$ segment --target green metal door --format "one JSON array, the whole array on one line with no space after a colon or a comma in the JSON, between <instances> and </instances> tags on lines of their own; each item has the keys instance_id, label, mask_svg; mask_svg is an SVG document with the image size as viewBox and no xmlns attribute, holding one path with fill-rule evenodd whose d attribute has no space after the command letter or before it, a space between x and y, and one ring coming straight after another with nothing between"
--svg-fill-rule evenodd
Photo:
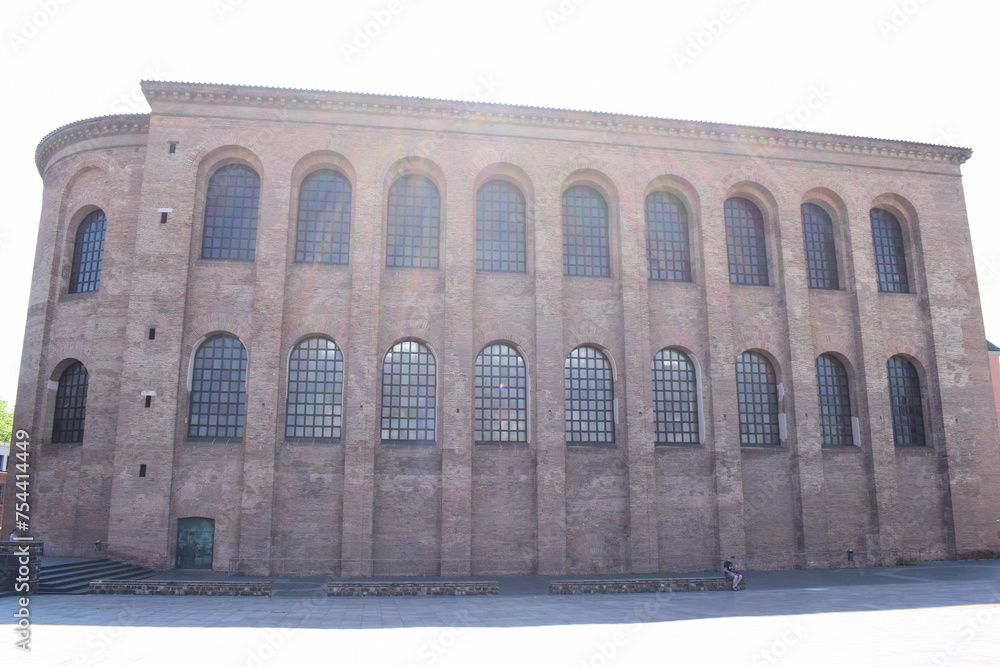
<instances>
[{"instance_id":1,"label":"green metal door","mask_svg":"<svg viewBox=\"0 0 1000 667\"><path fill-rule=\"evenodd\" d=\"M214 541L214 519L194 517L178 519L177 547L176 552L176 569L212 569Z\"/></svg>"}]
</instances>

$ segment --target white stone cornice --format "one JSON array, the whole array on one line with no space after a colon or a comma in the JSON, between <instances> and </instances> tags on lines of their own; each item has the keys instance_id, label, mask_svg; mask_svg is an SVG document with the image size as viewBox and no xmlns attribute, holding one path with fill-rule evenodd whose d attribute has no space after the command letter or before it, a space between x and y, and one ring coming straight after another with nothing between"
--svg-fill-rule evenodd
<instances>
[{"instance_id":1,"label":"white stone cornice","mask_svg":"<svg viewBox=\"0 0 1000 667\"><path fill-rule=\"evenodd\" d=\"M90 141L107 136L131 134L148 134L150 114L126 114L91 118L64 125L52 131L41 140L36 148L35 162L40 174L44 175L45 166L54 153L65 146L76 143Z\"/></svg>"},{"instance_id":2,"label":"white stone cornice","mask_svg":"<svg viewBox=\"0 0 1000 667\"><path fill-rule=\"evenodd\" d=\"M903 159L961 164L971 157L971 149L902 141L695 121L663 119L599 112L554 109L490 103L427 99L411 97L328 91L300 90L231 85L143 81L142 89L154 111L159 102L183 102L227 106L248 106L266 108L335 111L430 118L472 120L493 123L588 129L606 133L597 142L612 142L628 135L655 135L767 147L772 150L784 148L811 151L850 153Z\"/></svg>"}]
</instances>

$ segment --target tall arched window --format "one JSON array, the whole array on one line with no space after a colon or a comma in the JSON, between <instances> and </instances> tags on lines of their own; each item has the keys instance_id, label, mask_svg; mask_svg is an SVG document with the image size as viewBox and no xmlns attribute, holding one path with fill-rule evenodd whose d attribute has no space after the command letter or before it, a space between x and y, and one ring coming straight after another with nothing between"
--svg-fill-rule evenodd
<instances>
[{"instance_id":1,"label":"tall arched window","mask_svg":"<svg viewBox=\"0 0 1000 667\"><path fill-rule=\"evenodd\" d=\"M741 446L780 445L779 411L776 376L770 361L763 354L747 350L738 357L736 365L736 374Z\"/></svg>"},{"instance_id":2,"label":"tall arched window","mask_svg":"<svg viewBox=\"0 0 1000 667\"><path fill-rule=\"evenodd\" d=\"M211 338L204 342L195 353L192 376L188 429L188 436L200 438L241 438L244 434L246 407L246 388L247 354L244 345L234 336L223 334Z\"/></svg>"},{"instance_id":3,"label":"tall arched window","mask_svg":"<svg viewBox=\"0 0 1000 667\"><path fill-rule=\"evenodd\" d=\"M407 175L397 179L389 189L387 215L386 267L406 267L437 268L439 264L440 220L440 196L437 188L430 179L419 175Z\"/></svg>"},{"instance_id":4,"label":"tall arched window","mask_svg":"<svg viewBox=\"0 0 1000 667\"><path fill-rule=\"evenodd\" d=\"M687 212L682 202L675 196L666 192L652 192L647 197L645 203L645 212L647 227L647 263L649 280L692 281L692 276Z\"/></svg>"},{"instance_id":5,"label":"tall arched window","mask_svg":"<svg viewBox=\"0 0 1000 667\"><path fill-rule=\"evenodd\" d=\"M206 197L205 218L201 259L253 260L255 256L260 190L260 181L258 175L253 169L241 164L229 164L217 169L209 180Z\"/></svg>"},{"instance_id":6,"label":"tall arched window","mask_svg":"<svg viewBox=\"0 0 1000 667\"><path fill-rule=\"evenodd\" d=\"M730 282L736 284L769 286L768 266L764 223L762 214L757 206L746 198L733 197L725 201L724 211Z\"/></svg>"},{"instance_id":7,"label":"tall arched window","mask_svg":"<svg viewBox=\"0 0 1000 667\"><path fill-rule=\"evenodd\" d=\"M677 349L668 348L658 351L653 360L652 368L653 376L653 395L655 418L656 444L668 445L679 444L696 444L700 442L699 428L696 371L691 359L684 353Z\"/></svg>"},{"instance_id":8,"label":"tall arched window","mask_svg":"<svg viewBox=\"0 0 1000 667\"><path fill-rule=\"evenodd\" d=\"M93 292L99 290L106 229L106 218L104 212L99 209L87 215L78 227L75 239L69 289L69 293Z\"/></svg>"},{"instance_id":9,"label":"tall arched window","mask_svg":"<svg viewBox=\"0 0 1000 667\"><path fill-rule=\"evenodd\" d=\"M527 442L527 377L525 363L519 352L512 346L501 343L494 343L485 347L477 357L475 367L474 426L474 440L479 443L508 442Z\"/></svg>"},{"instance_id":10,"label":"tall arched window","mask_svg":"<svg viewBox=\"0 0 1000 667\"><path fill-rule=\"evenodd\" d=\"M477 193L476 212L477 220L476 243L476 270L481 271L526 272L526 229L525 200L519 189L508 181L494 180L482 186Z\"/></svg>"},{"instance_id":11,"label":"tall arched window","mask_svg":"<svg viewBox=\"0 0 1000 667\"><path fill-rule=\"evenodd\" d=\"M922 405L922 396L919 377L915 368L910 361L900 356L892 356L887 363L888 381L890 395L894 441L896 446L926 446L926 438Z\"/></svg>"},{"instance_id":12,"label":"tall arched window","mask_svg":"<svg viewBox=\"0 0 1000 667\"><path fill-rule=\"evenodd\" d=\"M608 206L603 196L593 188L585 186L575 186L566 190L563 195L562 217L564 274L572 276L610 276L610 251Z\"/></svg>"},{"instance_id":13,"label":"tall arched window","mask_svg":"<svg viewBox=\"0 0 1000 667\"><path fill-rule=\"evenodd\" d=\"M833 224L830 216L822 207L809 203L801 205L803 233L807 265L807 279L809 288L828 289L839 289L839 280Z\"/></svg>"},{"instance_id":14,"label":"tall arched window","mask_svg":"<svg viewBox=\"0 0 1000 667\"><path fill-rule=\"evenodd\" d=\"M601 351L593 347L582 346L573 350L566 359L564 367L565 407L565 429L567 443L572 445L589 444L613 444L615 440L614 397L614 384L611 364Z\"/></svg>"},{"instance_id":15,"label":"tall arched window","mask_svg":"<svg viewBox=\"0 0 1000 667\"><path fill-rule=\"evenodd\" d=\"M909 293L907 266L902 230L899 222L893 214L883 209L873 208L870 213L878 286L879 292Z\"/></svg>"},{"instance_id":16,"label":"tall arched window","mask_svg":"<svg viewBox=\"0 0 1000 667\"><path fill-rule=\"evenodd\" d=\"M345 176L329 168L309 174L303 181L299 191L295 262L304 263L347 264L349 256L352 192L350 183Z\"/></svg>"},{"instance_id":17,"label":"tall arched window","mask_svg":"<svg viewBox=\"0 0 1000 667\"><path fill-rule=\"evenodd\" d=\"M393 346L384 357L382 372L382 388L380 428L382 441L399 441L432 443L435 439L436 413L436 362L429 349L417 341L402 341Z\"/></svg>"},{"instance_id":18,"label":"tall arched window","mask_svg":"<svg viewBox=\"0 0 1000 667\"><path fill-rule=\"evenodd\" d=\"M289 438L337 439L341 437L343 413L343 356L335 343L327 338L313 337L302 341L294 347L289 358L287 389L285 436Z\"/></svg>"},{"instance_id":19,"label":"tall arched window","mask_svg":"<svg viewBox=\"0 0 1000 667\"><path fill-rule=\"evenodd\" d=\"M86 367L80 362L75 362L63 371L59 379L55 403L52 432L52 443L81 443L83 439L89 377Z\"/></svg>"},{"instance_id":20,"label":"tall arched window","mask_svg":"<svg viewBox=\"0 0 1000 667\"><path fill-rule=\"evenodd\" d=\"M851 416L851 407L848 376L845 368L840 360L829 354L823 354L816 358L816 376L820 414L821 441L823 446L847 446L855 444L854 440Z\"/></svg>"}]
</instances>

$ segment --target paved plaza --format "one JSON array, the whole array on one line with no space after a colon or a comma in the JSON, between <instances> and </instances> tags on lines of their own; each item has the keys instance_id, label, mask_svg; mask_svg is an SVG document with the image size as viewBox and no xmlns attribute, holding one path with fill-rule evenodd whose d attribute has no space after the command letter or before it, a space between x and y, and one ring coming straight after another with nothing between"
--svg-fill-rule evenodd
<instances>
[{"instance_id":1,"label":"paved plaza","mask_svg":"<svg viewBox=\"0 0 1000 667\"><path fill-rule=\"evenodd\" d=\"M19 601L9 597L0 599L0 612L10 625L0 636L0 665L187 665L191 666L356 665L387 667L510 665L609 667L624 665L849 665L853 666L1000 665L1000 560L919 564L904 567L750 573L748 591L653 594L544 596L546 577L501 577L501 596L453 598L326 598L320 578L276 579L273 598L133 596L34 596L31 600L31 654L16 651L13 618Z\"/></svg>"}]
</instances>

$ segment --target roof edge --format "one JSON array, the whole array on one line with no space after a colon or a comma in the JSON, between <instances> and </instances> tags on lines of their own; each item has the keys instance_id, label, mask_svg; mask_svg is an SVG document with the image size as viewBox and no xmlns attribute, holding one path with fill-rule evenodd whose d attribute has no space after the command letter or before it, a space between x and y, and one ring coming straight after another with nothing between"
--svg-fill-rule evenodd
<instances>
[{"instance_id":1,"label":"roof edge","mask_svg":"<svg viewBox=\"0 0 1000 667\"><path fill-rule=\"evenodd\" d=\"M243 85L143 80L139 83L151 106L159 101L224 104L261 107L321 109L334 107L366 112L432 115L451 118L471 116L488 120L547 125L557 124L613 127L617 131L713 138L755 144L889 155L962 164L972 156L972 150L967 148L900 140L714 122L663 118L602 111L575 110L477 101L453 100L367 93Z\"/></svg>"},{"instance_id":2,"label":"roof edge","mask_svg":"<svg viewBox=\"0 0 1000 667\"><path fill-rule=\"evenodd\" d=\"M80 141L105 136L148 132L151 114L118 114L88 118L63 125L46 134L39 142L35 151L35 163L40 175L44 175L44 168L52 154L64 146Z\"/></svg>"}]
</instances>

